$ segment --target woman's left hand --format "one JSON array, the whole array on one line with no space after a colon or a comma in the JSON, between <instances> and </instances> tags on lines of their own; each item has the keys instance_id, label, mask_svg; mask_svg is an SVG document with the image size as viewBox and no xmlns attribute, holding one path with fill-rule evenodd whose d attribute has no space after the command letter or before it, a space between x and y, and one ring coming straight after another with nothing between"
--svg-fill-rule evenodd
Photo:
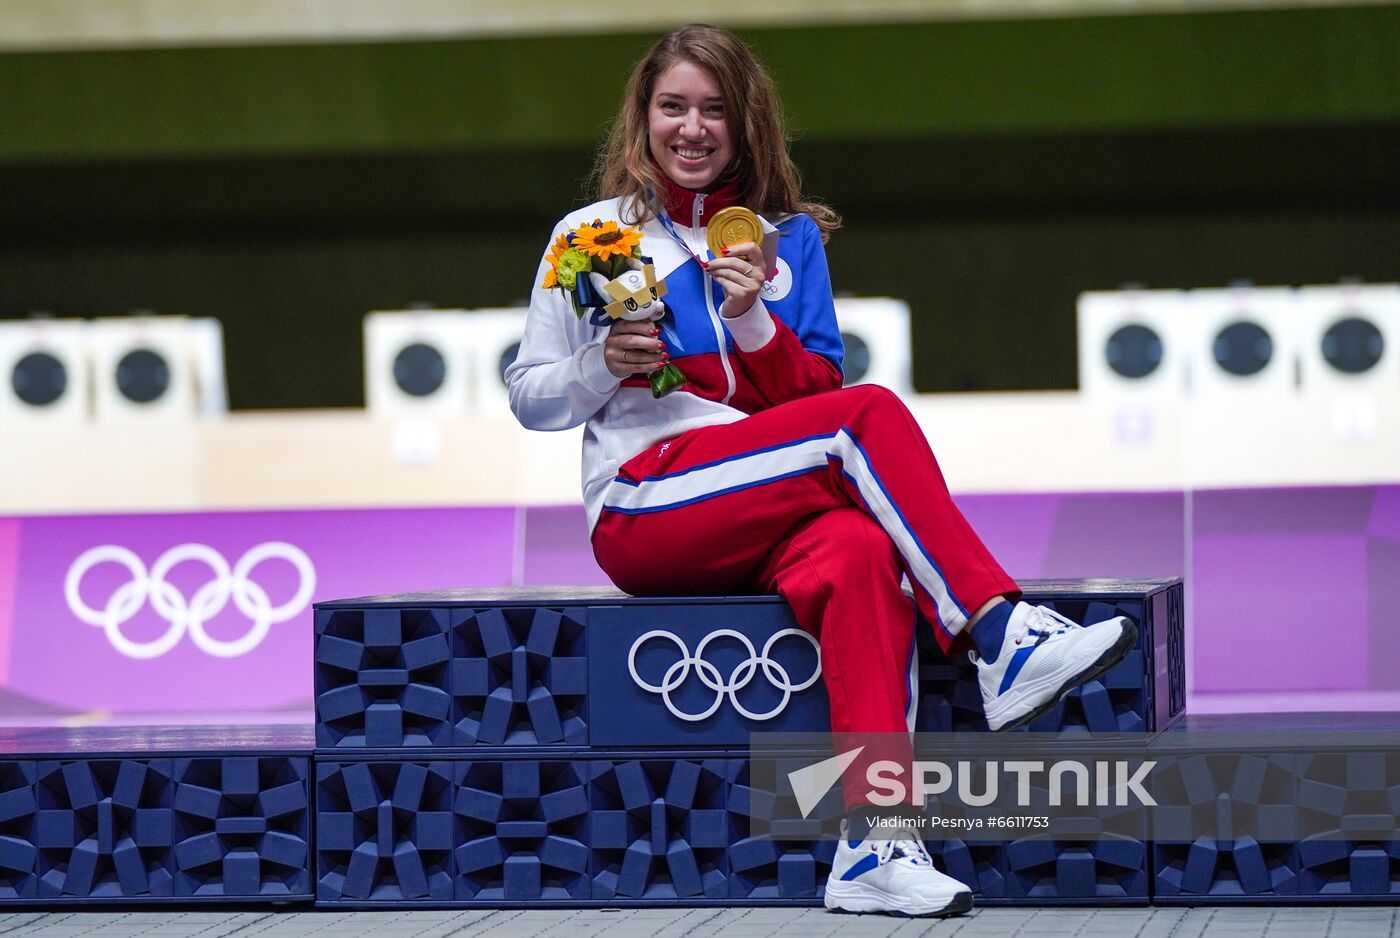
<instances>
[{"instance_id":1,"label":"woman's left hand","mask_svg":"<svg viewBox=\"0 0 1400 938\"><path fill-rule=\"evenodd\" d=\"M707 272L719 282L725 292L725 298L719 312L722 318L735 318L747 312L754 304L763 285L769 277L767 262L761 248L750 241L729 247L725 254L710 261L707 266Z\"/></svg>"}]
</instances>

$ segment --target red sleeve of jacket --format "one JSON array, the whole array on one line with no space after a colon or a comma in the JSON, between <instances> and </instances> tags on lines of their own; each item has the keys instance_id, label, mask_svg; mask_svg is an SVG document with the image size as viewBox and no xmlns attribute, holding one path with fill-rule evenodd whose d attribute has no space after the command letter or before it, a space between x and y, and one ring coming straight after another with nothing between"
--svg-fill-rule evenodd
<instances>
[{"instance_id":1,"label":"red sleeve of jacket","mask_svg":"<svg viewBox=\"0 0 1400 938\"><path fill-rule=\"evenodd\" d=\"M773 320L776 331L772 339L760 349L748 352L735 349L736 357L749 380L771 406L841 388L842 377L838 369L828 358L804 348L797 336L787 324L775 316Z\"/></svg>"}]
</instances>

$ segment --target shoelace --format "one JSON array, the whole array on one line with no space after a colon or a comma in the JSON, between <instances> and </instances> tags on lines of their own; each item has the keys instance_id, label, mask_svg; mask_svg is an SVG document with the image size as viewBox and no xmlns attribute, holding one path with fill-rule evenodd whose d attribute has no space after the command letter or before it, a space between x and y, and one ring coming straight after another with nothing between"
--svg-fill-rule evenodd
<instances>
[{"instance_id":1,"label":"shoelace","mask_svg":"<svg viewBox=\"0 0 1400 938\"><path fill-rule=\"evenodd\" d=\"M880 841L876 851L879 862L882 865L895 858L908 857L916 864L932 865L932 861L921 840L911 828L901 827L891 831L889 839Z\"/></svg>"},{"instance_id":2,"label":"shoelace","mask_svg":"<svg viewBox=\"0 0 1400 938\"><path fill-rule=\"evenodd\" d=\"M1036 637L1035 645L1046 641L1052 636L1070 628L1079 629L1081 625L1051 609L1036 605L1022 621L1018 630L1013 632L1011 636L1015 644L1020 645L1028 635L1033 633Z\"/></svg>"}]
</instances>

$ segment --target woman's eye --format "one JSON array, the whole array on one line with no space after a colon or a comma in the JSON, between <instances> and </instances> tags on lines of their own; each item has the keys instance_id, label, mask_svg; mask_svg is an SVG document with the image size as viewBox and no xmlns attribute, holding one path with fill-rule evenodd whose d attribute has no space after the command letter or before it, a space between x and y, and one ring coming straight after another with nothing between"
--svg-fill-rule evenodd
<instances>
[{"instance_id":1,"label":"woman's eye","mask_svg":"<svg viewBox=\"0 0 1400 938\"><path fill-rule=\"evenodd\" d=\"M723 105L712 105L707 108L707 113L717 116L722 116L724 112Z\"/></svg>"},{"instance_id":2,"label":"woman's eye","mask_svg":"<svg viewBox=\"0 0 1400 938\"><path fill-rule=\"evenodd\" d=\"M669 101L661 103L661 109L665 111L679 111L680 107L678 103Z\"/></svg>"}]
</instances>

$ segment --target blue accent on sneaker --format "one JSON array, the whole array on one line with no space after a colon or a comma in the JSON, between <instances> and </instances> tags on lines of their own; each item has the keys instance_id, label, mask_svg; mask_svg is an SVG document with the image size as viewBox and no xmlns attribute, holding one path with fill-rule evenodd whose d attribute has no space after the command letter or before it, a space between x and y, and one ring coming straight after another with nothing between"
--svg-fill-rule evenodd
<instances>
[{"instance_id":1,"label":"blue accent on sneaker","mask_svg":"<svg viewBox=\"0 0 1400 938\"><path fill-rule=\"evenodd\" d=\"M1009 663L998 691L998 695L1005 693L1010 687L1030 656L1040 646L1036 644L1017 649Z\"/></svg>"},{"instance_id":2,"label":"blue accent on sneaker","mask_svg":"<svg viewBox=\"0 0 1400 938\"><path fill-rule=\"evenodd\" d=\"M876 854L870 853L851 866L841 877L841 881L851 881L875 868L879 865L879 859Z\"/></svg>"},{"instance_id":3,"label":"blue accent on sneaker","mask_svg":"<svg viewBox=\"0 0 1400 938\"><path fill-rule=\"evenodd\" d=\"M996 662L1003 643L1006 628L1009 622L1014 605L1008 601L997 604L987 611L971 630L971 637L975 645L979 657L989 664Z\"/></svg>"}]
</instances>

